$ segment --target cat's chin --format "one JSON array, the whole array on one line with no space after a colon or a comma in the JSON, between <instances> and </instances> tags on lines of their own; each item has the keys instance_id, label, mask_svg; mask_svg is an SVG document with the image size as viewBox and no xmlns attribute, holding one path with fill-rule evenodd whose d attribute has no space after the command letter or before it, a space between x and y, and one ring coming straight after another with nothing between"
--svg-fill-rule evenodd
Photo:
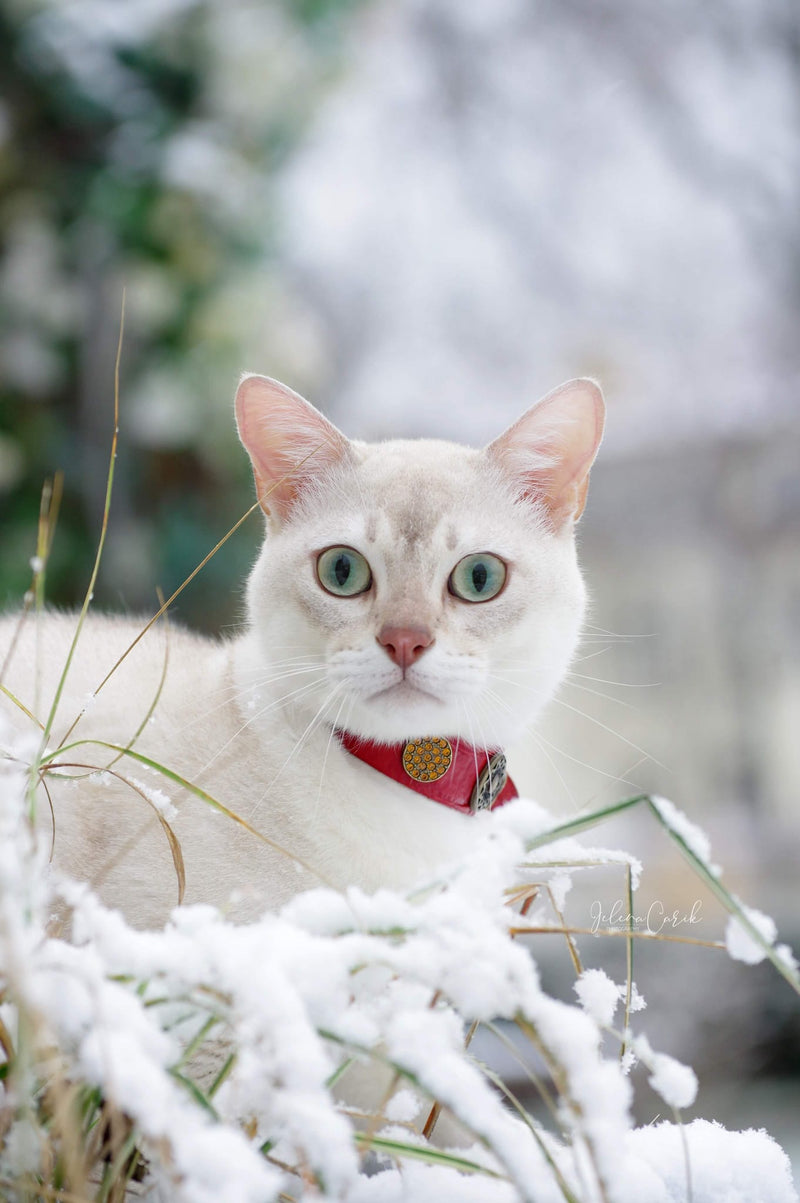
<instances>
[{"instance_id":1,"label":"cat's chin","mask_svg":"<svg viewBox=\"0 0 800 1203\"><path fill-rule=\"evenodd\" d=\"M382 704L409 706L428 705L433 704L443 708L444 702L438 696L414 685L404 679L371 695L367 701L371 704L375 703Z\"/></svg>"},{"instance_id":2,"label":"cat's chin","mask_svg":"<svg viewBox=\"0 0 800 1203\"><path fill-rule=\"evenodd\" d=\"M388 743L403 742L409 739L430 736L458 737L473 743L475 738L470 725L466 723L462 709L410 685L405 681L362 700L349 711L346 727L349 732L358 737ZM498 733L492 732L491 746L500 746L505 741L496 739Z\"/></svg>"}]
</instances>

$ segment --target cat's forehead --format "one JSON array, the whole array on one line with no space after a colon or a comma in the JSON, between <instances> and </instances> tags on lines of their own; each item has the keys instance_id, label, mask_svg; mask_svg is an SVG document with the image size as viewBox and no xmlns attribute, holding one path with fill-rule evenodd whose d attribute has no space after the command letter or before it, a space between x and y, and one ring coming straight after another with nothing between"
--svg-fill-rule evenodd
<instances>
[{"instance_id":1,"label":"cat's forehead","mask_svg":"<svg viewBox=\"0 0 800 1203\"><path fill-rule=\"evenodd\" d=\"M460 445L438 440L394 440L378 444L355 444L357 464L354 470L366 519L365 533L368 540L373 541L390 531L394 540L410 546L429 543L436 533L453 547L457 540L457 525L485 508L489 486L482 453Z\"/></svg>"}]
</instances>

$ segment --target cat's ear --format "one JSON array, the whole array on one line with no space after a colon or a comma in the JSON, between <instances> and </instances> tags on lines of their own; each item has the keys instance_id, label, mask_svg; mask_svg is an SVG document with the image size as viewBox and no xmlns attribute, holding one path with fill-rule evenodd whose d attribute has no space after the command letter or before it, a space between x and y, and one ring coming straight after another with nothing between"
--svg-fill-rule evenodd
<instances>
[{"instance_id":1,"label":"cat's ear","mask_svg":"<svg viewBox=\"0 0 800 1203\"><path fill-rule=\"evenodd\" d=\"M239 436L251 459L259 501L268 517L282 521L287 517L303 490L327 469L351 457L350 445L346 437L309 403L283 384L261 375L245 374L236 392L235 407Z\"/></svg>"},{"instance_id":2,"label":"cat's ear","mask_svg":"<svg viewBox=\"0 0 800 1203\"><path fill-rule=\"evenodd\" d=\"M605 410L602 393L598 385L590 379L577 379L561 385L528 411L486 449L489 456L503 471L512 476L521 496L543 505L556 529L579 518L585 506L590 470L602 438Z\"/></svg>"}]
</instances>

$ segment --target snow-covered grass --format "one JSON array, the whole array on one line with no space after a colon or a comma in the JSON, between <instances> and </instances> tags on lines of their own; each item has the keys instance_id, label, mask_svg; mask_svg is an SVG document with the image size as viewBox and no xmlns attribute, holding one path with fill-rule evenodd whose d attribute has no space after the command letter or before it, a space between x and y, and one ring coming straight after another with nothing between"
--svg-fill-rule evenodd
<instances>
[{"instance_id":1,"label":"snow-covered grass","mask_svg":"<svg viewBox=\"0 0 800 1203\"><path fill-rule=\"evenodd\" d=\"M564 912L570 876L610 862L623 865L632 895L640 867L627 855L584 846L568 828L602 821L605 811L557 828L539 806L522 800L499 812L480 851L410 894L314 891L297 896L282 912L246 926L232 925L210 906L178 907L165 931L136 932L81 885L52 872L29 824L26 769L10 759L0 759L0 1197L16 1200L112 1201L130 1192L179 1203L339 1200L348 1203L547 1203L561 1199L578 1203L782 1203L796 1200L786 1157L764 1132L730 1133L704 1120L682 1125L679 1109L692 1106L698 1084L692 1070L654 1049L634 1018L642 1003L632 981L614 982L600 969L585 970ZM498 1019L516 1026L522 1068L550 1114L546 1124L536 1119L495 1072L471 1058L469 1042L478 1024L495 1031ZM775 954L773 929L726 894L705 845L683 815L659 800L646 800L682 848L706 865L751 947L776 955L785 976L797 984L796 970L784 948ZM563 928L575 961L577 1005L544 993L533 960L516 935ZM640 1060L674 1121L636 1131L632 1126L630 1067ZM55 906L72 911L70 934L52 935L47 929Z\"/></svg>"}]
</instances>

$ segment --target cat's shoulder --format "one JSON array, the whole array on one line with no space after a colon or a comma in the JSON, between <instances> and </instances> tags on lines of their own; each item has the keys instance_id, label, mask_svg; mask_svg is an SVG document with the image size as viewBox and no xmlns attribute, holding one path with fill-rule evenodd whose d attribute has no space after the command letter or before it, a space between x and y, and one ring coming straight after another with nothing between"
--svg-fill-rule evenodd
<instances>
[{"instance_id":1,"label":"cat's shoulder","mask_svg":"<svg viewBox=\"0 0 800 1203\"><path fill-rule=\"evenodd\" d=\"M217 638L191 630L173 618L163 618L148 627L150 616L89 611L81 624L81 638L101 640L115 644L140 638L148 643L169 641L185 646L207 647L221 644ZM73 639L78 629L80 617L79 611L46 607L40 612L32 610L26 613L12 610L0 615L0 650L11 641L36 639L61 642Z\"/></svg>"},{"instance_id":2,"label":"cat's shoulder","mask_svg":"<svg viewBox=\"0 0 800 1203\"><path fill-rule=\"evenodd\" d=\"M226 660L225 645L216 639L190 630L173 620L160 620L148 627L149 617L89 612L84 619L73 651L73 646L79 626L79 612L44 608L41 612L10 613L0 618L0 666L6 667L5 684L24 689L37 677L45 682L57 679L69 659L71 680L88 689L107 673L113 673L118 687L124 690L133 679L147 680L161 674L168 664L170 680L201 672L218 659Z\"/></svg>"}]
</instances>

